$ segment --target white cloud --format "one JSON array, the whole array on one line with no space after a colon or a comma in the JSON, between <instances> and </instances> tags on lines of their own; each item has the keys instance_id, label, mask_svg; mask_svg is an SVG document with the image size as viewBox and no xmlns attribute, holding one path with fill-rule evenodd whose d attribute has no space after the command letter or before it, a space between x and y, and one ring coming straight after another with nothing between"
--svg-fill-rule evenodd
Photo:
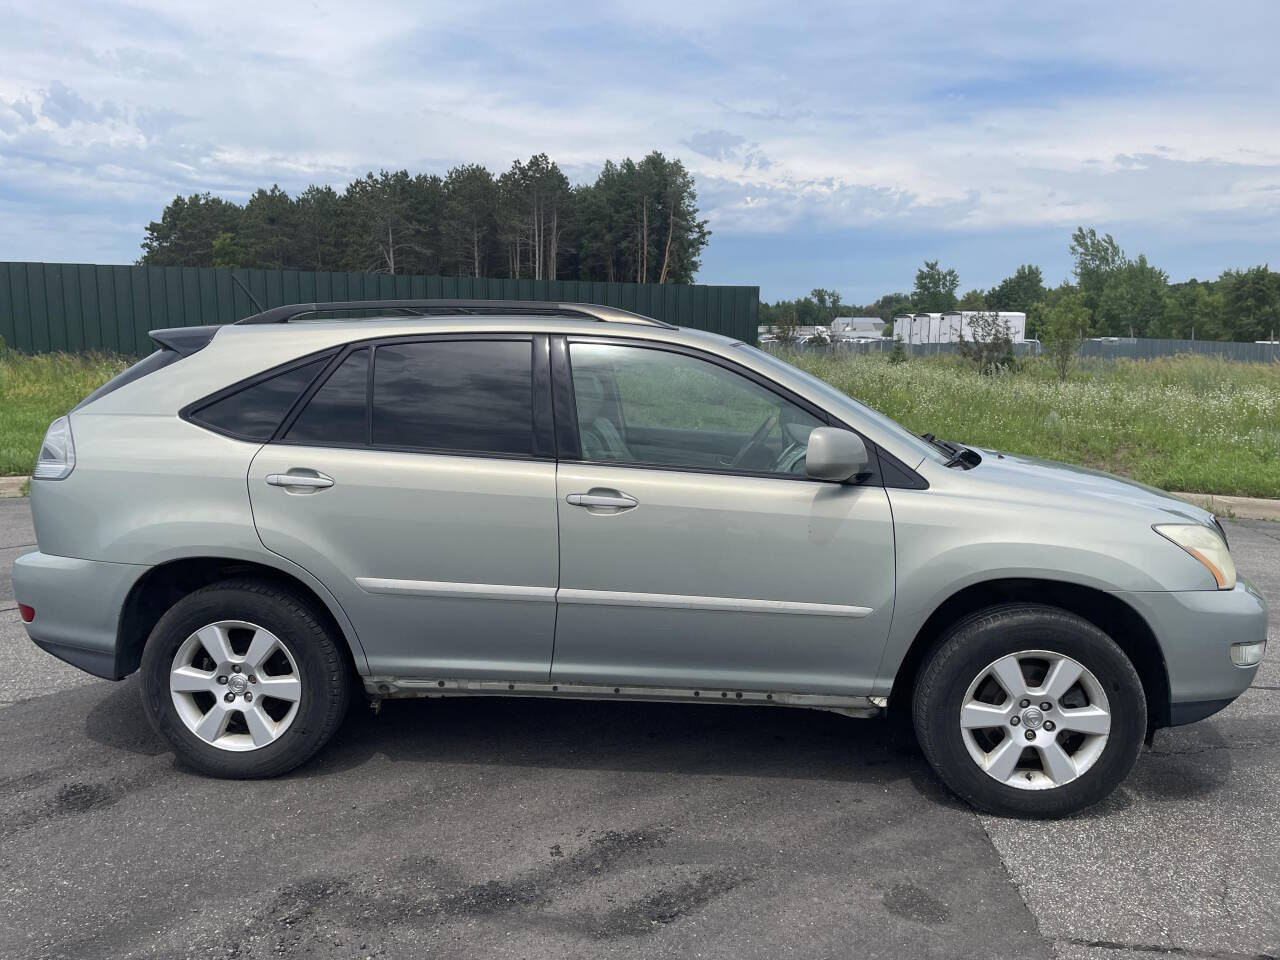
<instances>
[{"instance_id":1,"label":"white cloud","mask_svg":"<svg viewBox=\"0 0 1280 960\"><path fill-rule=\"evenodd\" d=\"M1031 5L1011 2L959 5L948 2L791 5L752 2L551 4L365 2L357 6L321 2L182 4L151 0L111 5L74 0L55 8L0 3L0 259L132 260L144 226L175 193L208 190L239 198L272 181L296 191L311 181L339 184L371 167L442 170L471 159L501 170L515 157L545 150L578 178L589 178L604 159L662 149L693 169L715 237L776 236L783 245L799 231L847 229L982 232L1118 224L1154 231L1195 227L1204 237L1253 235L1247 224L1280 213L1280 127L1274 120L1280 75L1269 68L1280 9L1268 0L1222 3L1211 17L1196 3Z\"/></svg>"}]
</instances>

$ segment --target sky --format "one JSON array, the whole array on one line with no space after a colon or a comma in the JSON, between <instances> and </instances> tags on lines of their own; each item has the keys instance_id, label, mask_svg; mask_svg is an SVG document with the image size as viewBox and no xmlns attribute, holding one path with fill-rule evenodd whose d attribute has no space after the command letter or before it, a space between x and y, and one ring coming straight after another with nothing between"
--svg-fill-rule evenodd
<instances>
[{"instance_id":1,"label":"sky","mask_svg":"<svg viewBox=\"0 0 1280 960\"><path fill-rule=\"evenodd\" d=\"M175 195L208 191L242 202L259 186L335 185L380 168L442 173L460 162L482 162L497 173L539 151L551 155L574 182L590 182L606 159L638 158L654 148L681 159L695 176L700 208L712 231L697 282L758 285L768 301L832 287L851 304L910 287L923 259L957 268L963 289L991 287L1022 263L1040 264L1050 285L1070 277L1069 236L1078 224L1112 233L1130 255L1144 254L1177 281L1265 262L1280 268L1280 72L1275 66L1280 10L1277 0L1040 3L926 0L907 3L656 0L578 3L416 2L104 2L0 0L0 260L123 263L136 261L145 227Z\"/></svg>"}]
</instances>

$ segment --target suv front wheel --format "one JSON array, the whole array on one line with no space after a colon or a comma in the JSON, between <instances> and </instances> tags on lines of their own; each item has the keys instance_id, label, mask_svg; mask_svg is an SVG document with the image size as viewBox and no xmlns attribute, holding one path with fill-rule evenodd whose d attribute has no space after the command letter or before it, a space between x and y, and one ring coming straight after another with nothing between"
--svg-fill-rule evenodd
<instances>
[{"instance_id":1,"label":"suv front wheel","mask_svg":"<svg viewBox=\"0 0 1280 960\"><path fill-rule=\"evenodd\" d=\"M202 588L182 599L161 617L147 642L141 664L142 696L147 716L184 762L207 774L231 778L256 778L279 775L306 761L331 737L345 714L350 697L351 675L345 656L317 613L304 598L275 584L254 580L228 580Z\"/></svg>"},{"instance_id":2,"label":"suv front wheel","mask_svg":"<svg viewBox=\"0 0 1280 960\"><path fill-rule=\"evenodd\" d=\"M913 718L922 751L941 778L955 793L979 809L1002 815L1052 817L1073 813L1103 799L1123 780L1133 766L1146 731L1147 713L1143 686L1131 662L1113 640L1087 620L1057 608L1020 603L991 608L957 623L922 669L914 691Z\"/></svg>"}]
</instances>

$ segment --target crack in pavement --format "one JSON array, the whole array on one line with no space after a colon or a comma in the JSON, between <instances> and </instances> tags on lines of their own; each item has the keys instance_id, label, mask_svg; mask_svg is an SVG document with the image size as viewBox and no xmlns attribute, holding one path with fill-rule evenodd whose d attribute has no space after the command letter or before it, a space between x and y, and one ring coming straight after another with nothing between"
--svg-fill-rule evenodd
<instances>
[{"instance_id":1,"label":"crack in pavement","mask_svg":"<svg viewBox=\"0 0 1280 960\"><path fill-rule=\"evenodd\" d=\"M1057 951L1053 947L1053 940L1044 933L1039 916L1027 900L1022 887L1014 878L1005 857L998 844L994 841L983 816L975 812L973 815L992 849L995 854L1008 883L1012 885L1020 900L1035 926L1036 934L1045 946L1050 956L1056 956Z\"/></svg>"},{"instance_id":2,"label":"crack in pavement","mask_svg":"<svg viewBox=\"0 0 1280 960\"><path fill-rule=\"evenodd\" d=\"M1189 948L1151 944L1143 944L1104 940L1090 940L1082 938L1065 938L1057 942L1094 949L1147 953L1164 956L1192 958L1192 960L1280 960L1280 956L1269 953L1241 953L1226 951L1203 951Z\"/></svg>"}]
</instances>

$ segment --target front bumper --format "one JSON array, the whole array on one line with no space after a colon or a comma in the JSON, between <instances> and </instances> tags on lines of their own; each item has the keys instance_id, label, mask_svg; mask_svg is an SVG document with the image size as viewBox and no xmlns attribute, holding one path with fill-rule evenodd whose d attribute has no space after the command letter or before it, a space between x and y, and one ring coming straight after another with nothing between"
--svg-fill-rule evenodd
<instances>
[{"instance_id":1,"label":"front bumper","mask_svg":"<svg viewBox=\"0 0 1280 960\"><path fill-rule=\"evenodd\" d=\"M1139 612L1155 634L1165 662L1170 687L1169 724L1174 725L1195 722L1227 706L1251 685L1259 664L1242 667L1231 661L1231 645L1267 640L1267 604L1252 583L1241 577L1231 591L1128 592L1115 594Z\"/></svg>"},{"instance_id":2,"label":"front bumper","mask_svg":"<svg viewBox=\"0 0 1280 960\"><path fill-rule=\"evenodd\" d=\"M126 675L119 663L117 637L121 612L130 589L150 567L142 565L87 560L48 555L36 551L19 556L14 563L13 578L16 600L35 609L34 621L23 624L34 643L51 654L93 675L114 680Z\"/></svg>"}]
</instances>

